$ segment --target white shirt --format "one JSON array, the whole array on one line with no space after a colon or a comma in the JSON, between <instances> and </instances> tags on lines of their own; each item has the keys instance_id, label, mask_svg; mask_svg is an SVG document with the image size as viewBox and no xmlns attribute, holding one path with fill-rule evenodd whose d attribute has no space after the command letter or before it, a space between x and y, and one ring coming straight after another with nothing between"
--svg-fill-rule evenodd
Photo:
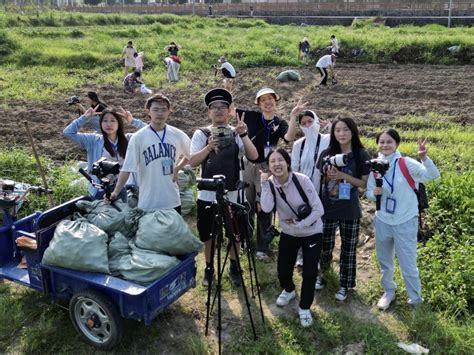
<instances>
[{"instance_id":1,"label":"white shirt","mask_svg":"<svg viewBox=\"0 0 474 355\"><path fill-rule=\"evenodd\" d=\"M173 169L183 156L189 159L190 139L184 132L173 126L166 125L165 130L154 132L150 126L143 127L133 135L129 143L125 161L121 171L137 173L140 189L139 196L138 207L144 209L171 209L181 205L177 182L173 182L173 173L165 175L164 166L168 162L173 161Z\"/></svg>"},{"instance_id":2,"label":"white shirt","mask_svg":"<svg viewBox=\"0 0 474 355\"><path fill-rule=\"evenodd\" d=\"M330 54L326 55L325 55L319 59L316 65L316 67L322 68L326 68L329 66L333 65L332 60L332 58Z\"/></svg>"},{"instance_id":3,"label":"white shirt","mask_svg":"<svg viewBox=\"0 0 474 355\"><path fill-rule=\"evenodd\" d=\"M332 43L331 48L332 52L335 53L339 52L340 46L339 48L338 40L336 38L332 38L334 39L331 39L331 45Z\"/></svg>"},{"instance_id":4,"label":"white shirt","mask_svg":"<svg viewBox=\"0 0 474 355\"><path fill-rule=\"evenodd\" d=\"M221 64L220 70L224 69L228 70L232 77L234 77L236 76L236 72L234 67L228 62L225 62Z\"/></svg>"},{"instance_id":5,"label":"white shirt","mask_svg":"<svg viewBox=\"0 0 474 355\"><path fill-rule=\"evenodd\" d=\"M190 150L192 155L202 150L207 144L208 137L199 129L195 131L191 140L191 146ZM204 201L208 202L212 202L216 199L216 195L215 191L199 190L198 193L198 199ZM238 191L229 191L227 194L228 199L232 202L237 202L238 195ZM242 140L237 134L234 139L239 147L240 154L244 154L244 146ZM208 126L205 128L211 129L212 126ZM234 127L228 126L231 128L234 130Z\"/></svg>"}]
</instances>

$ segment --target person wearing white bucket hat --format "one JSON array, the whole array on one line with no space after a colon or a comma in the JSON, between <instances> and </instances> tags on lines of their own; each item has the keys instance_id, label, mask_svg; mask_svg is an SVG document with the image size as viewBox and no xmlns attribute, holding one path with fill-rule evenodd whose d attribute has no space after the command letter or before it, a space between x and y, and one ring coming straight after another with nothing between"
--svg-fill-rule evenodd
<instances>
[{"instance_id":1,"label":"person wearing white bucket hat","mask_svg":"<svg viewBox=\"0 0 474 355\"><path fill-rule=\"evenodd\" d=\"M248 134L256 148L258 153L258 158L254 160L244 159L244 170L243 179L249 185L246 191L246 197L250 207L249 217L251 226L257 230L257 241L256 256L260 259L267 259L269 250L269 242L264 236L271 225L272 220L271 213L264 213L260 208L260 196L261 192L260 175L260 170L267 171L266 158L272 149L277 146L281 138L287 143L294 140L296 132L297 121L297 113L294 112L297 106L301 111L302 100L300 100L290 116L290 121L288 122L276 116L277 103L281 98L273 89L266 87L259 90L256 95L254 102L258 106L260 110L247 110L237 109L236 111L240 118L245 113L244 120L248 128ZM254 226L255 214L257 214L257 221Z\"/></svg>"}]
</instances>

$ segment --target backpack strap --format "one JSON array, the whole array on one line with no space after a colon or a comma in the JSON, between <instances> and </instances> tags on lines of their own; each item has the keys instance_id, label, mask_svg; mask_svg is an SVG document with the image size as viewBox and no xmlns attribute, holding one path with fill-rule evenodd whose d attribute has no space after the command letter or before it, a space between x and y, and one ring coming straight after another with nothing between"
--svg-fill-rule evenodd
<instances>
[{"instance_id":1,"label":"backpack strap","mask_svg":"<svg viewBox=\"0 0 474 355\"><path fill-rule=\"evenodd\" d=\"M416 194L417 190L414 179L411 176L406 165L406 162L404 157L400 157L399 159L399 163L400 169L402 173L407 181L409 185L415 192Z\"/></svg>"},{"instance_id":2,"label":"backpack strap","mask_svg":"<svg viewBox=\"0 0 474 355\"><path fill-rule=\"evenodd\" d=\"M208 140L211 135L211 130L209 128L205 127L202 127L197 129L200 130L207 138Z\"/></svg>"},{"instance_id":3,"label":"backpack strap","mask_svg":"<svg viewBox=\"0 0 474 355\"><path fill-rule=\"evenodd\" d=\"M314 163L311 176L310 175L310 179L312 179L316 165L319 152L319 150L321 139L321 135L319 132L317 142L314 154ZM300 148L299 157L299 166L298 170L302 169L301 168L301 159L305 144L306 140L306 137L304 137Z\"/></svg>"}]
</instances>

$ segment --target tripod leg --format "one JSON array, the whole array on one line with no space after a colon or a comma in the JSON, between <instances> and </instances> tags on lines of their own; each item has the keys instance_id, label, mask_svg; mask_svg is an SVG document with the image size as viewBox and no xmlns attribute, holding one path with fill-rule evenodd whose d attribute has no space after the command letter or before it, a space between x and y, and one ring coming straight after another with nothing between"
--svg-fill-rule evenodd
<instances>
[{"instance_id":1,"label":"tripod leg","mask_svg":"<svg viewBox=\"0 0 474 355\"><path fill-rule=\"evenodd\" d=\"M214 262L216 243L216 232L223 229L218 216L216 214L216 218L213 219L211 229L211 248L210 261L211 269L210 271L212 276L214 273ZM206 307L206 319L205 334L207 337L208 333L209 322L211 310L210 304L212 287L213 281L213 277L211 277L208 284L207 296ZM211 208L215 208L217 206L213 205Z\"/></svg>"}]
</instances>

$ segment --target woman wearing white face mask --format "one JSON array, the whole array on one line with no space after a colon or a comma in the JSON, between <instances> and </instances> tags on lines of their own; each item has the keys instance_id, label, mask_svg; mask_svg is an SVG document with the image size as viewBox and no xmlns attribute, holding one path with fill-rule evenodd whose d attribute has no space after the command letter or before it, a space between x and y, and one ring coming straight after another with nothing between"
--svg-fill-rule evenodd
<instances>
[{"instance_id":1,"label":"woman wearing white face mask","mask_svg":"<svg viewBox=\"0 0 474 355\"><path fill-rule=\"evenodd\" d=\"M306 110L299 113L298 118L299 125L305 136L296 141L293 146L291 158L291 167L292 171L301 173L309 177L313 184L318 195L320 190L320 179L321 175L319 170L316 165L320 154L329 146L330 136L329 134L320 134L320 121L318 117L313 111ZM298 255L296 265L301 267L303 264L303 256L300 248ZM321 123L325 129L330 123L329 121L321 120Z\"/></svg>"}]
</instances>

